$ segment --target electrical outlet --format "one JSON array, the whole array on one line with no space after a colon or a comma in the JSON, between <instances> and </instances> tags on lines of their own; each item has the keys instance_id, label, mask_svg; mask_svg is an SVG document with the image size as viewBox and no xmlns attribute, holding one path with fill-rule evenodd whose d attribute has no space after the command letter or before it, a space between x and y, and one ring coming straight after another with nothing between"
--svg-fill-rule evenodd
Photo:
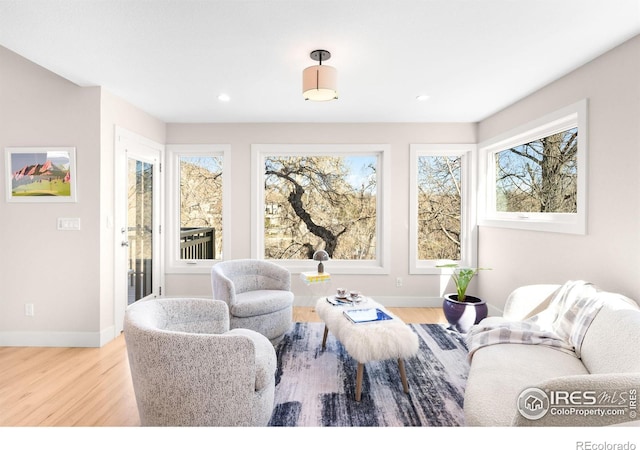
<instances>
[{"instance_id":1,"label":"electrical outlet","mask_svg":"<svg viewBox=\"0 0 640 450\"><path fill-rule=\"evenodd\" d=\"M402 287L403 283L403 281L401 277L397 277L396 282L396 287Z\"/></svg>"},{"instance_id":2,"label":"electrical outlet","mask_svg":"<svg viewBox=\"0 0 640 450\"><path fill-rule=\"evenodd\" d=\"M34 312L34 305L32 304L25 304L25 315L30 317L35 315Z\"/></svg>"}]
</instances>

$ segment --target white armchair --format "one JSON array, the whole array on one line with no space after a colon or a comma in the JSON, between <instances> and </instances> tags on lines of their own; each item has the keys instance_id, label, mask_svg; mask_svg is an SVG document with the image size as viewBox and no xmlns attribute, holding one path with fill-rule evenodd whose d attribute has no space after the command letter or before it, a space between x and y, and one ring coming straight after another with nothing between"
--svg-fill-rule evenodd
<instances>
[{"instance_id":1,"label":"white armchair","mask_svg":"<svg viewBox=\"0 0 640 450\"><path fill-rule=\"evenodd\" d=\"M204 299L164 298L136 302L128 308L125 315L124 332L134 390L142 426L266 426L270 419L274 404L276 357L274 348L268 339L256 332L244 329L229 330L228 306L222 301Z\"/></svg>"},{"instance_id":2,"label":"white armchair","mask_svg":"<svg viewBox=\"0 0 640 450\"><path fill-rule=\"evenodd\" d=\"M290 289L291 283L291 276L288 270L270 261L250 259L240 259L220 262L212 267L211 276L213 298L224 301L229 307L231 328L245 328L257 331L265 336L274 344L281 340L284 335L290 330L292 324L293 302L294 296Z\"/></svg>"}]
</instances>

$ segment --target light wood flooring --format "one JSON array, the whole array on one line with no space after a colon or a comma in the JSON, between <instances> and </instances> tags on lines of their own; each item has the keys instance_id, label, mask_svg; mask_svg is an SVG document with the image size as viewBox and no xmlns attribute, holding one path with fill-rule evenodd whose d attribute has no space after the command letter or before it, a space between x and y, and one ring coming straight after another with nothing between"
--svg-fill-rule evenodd
<instances>
[{"instance_id":1,"label":"light wood flooring","mask_svg":"<svg viewBox=\"0 0 640 450\"><path fill-rule=\"evenodd\" d=\"M123 427L140 425L130 375L124 339L122 335L101 348L0 347L0 427L13 426L110 426ZM439 308L388 308L407 323L445 323L442 312ZM320 322L313 307L295 307L294 312L294 322Z\"/></svg>"}]
</instances>

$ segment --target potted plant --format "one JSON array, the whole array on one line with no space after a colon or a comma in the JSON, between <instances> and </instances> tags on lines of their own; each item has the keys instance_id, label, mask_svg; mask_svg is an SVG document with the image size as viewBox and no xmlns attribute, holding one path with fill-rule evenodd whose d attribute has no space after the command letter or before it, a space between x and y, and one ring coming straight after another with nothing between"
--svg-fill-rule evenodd
<instances>
[{"instance_id":1,"label":"potted plant","mask_svg":"<svg viewBox=\"0 0 640 450\"><path fill-rule=\"evenodd\" d=\"M456 287L457 293L444 294L443 307L443 312L451 328L456 330L461 333L467 333L471 327L487 317L488 309L485 301L477 297L466 294L467 287L479 270L487 270L483 268L476 268L460 267L455 263L436 266L442 268L453 268L452 277Z\"/></svg>"}]
</instances>

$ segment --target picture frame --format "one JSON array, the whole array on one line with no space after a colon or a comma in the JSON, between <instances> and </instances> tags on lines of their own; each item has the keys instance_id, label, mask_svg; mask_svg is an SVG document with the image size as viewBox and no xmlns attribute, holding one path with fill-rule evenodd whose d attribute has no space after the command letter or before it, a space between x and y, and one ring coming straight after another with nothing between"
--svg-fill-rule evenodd
<instances>
[{"instance_id":1,"label":"picture frame","mask_svg":"<svg viewBox=\"0 0 640 450\"><path fill-rule=\"evenodd\" d=\"M54 202L76 202L77 198L76 185L76 170L75 147L6 147L5 151L6 163L5 162L6 196L7 202L47 203Z\"/></svg>"}]
</instances>

